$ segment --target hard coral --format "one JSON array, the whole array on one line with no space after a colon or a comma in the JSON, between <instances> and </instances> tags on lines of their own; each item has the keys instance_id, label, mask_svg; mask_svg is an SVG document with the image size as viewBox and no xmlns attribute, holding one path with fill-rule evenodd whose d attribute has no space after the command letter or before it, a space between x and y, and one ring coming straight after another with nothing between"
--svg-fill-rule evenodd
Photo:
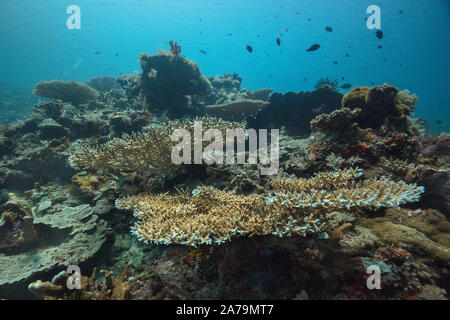
<instances>
[{"instance_id":1,"label":"hard coral","mask_svg":"<svg viewBox=\"0 0 450 320\"><path fill-rule=\"evenodd\" d=\"M187 100L186 96L203 96L212 90L209 80L202 75L197 64L178 54L171 52L162 51L152 56L146 53L141 54L139 60L142 71L140 78L141 83L140 87L145 98L148 107L163 110L168 109L170 116L175 117L184 115L190 112L186 109Z\"/></svg>"},{"instance_id":2,"label":"hard coral","mask_svg":"<svg viewBox=\"0 0 450 320\"><path fill-rule=\"evenodd\" d=\"M95 267L90 277L81 275L80 283L81 289L68 289L66 282L67 283L69 276L65 271L63 271L54 277L51 282L43 282L40 280L29 284L28 289L31 292L35 295L45 300L123 300L129 298L130 292L130 288L126 278L128 270L132 263L129 263L124 269L118 279L114 278L111 271L107 270L103 270L99 271L105 276L105 282L95 281L96 275L96 269Z\"/></svg>"},{"instance_id":3,"label":"hard coral","mask_svg":"<svg viewBox=\"0 0 450 320\"><path fill-rule=\"evenodd\" d=\"M238 100L228 103L217 105L210 105L205 108L214 115L223 119L233 121L240 121L246 119L247 117L257 113L260 110L266 107L270 103L262 100L241 99L243 100Z\"/></svg>"},{"instance_id":4,"label":"hard coral","mask_svg":"<svg viewBox=\"0 0 450 320\"><path fill-rule=\"evenodd\" d=\"M144 179L148 178L151 174L162 175L168 175L176 167L171 158L172 150L176 143L171 141L171 135L175 129L186 129L193 138L195 120L201 122L203 131L212 128L221 130L223 135L227 129L244 128L245 122L230 122L219 119L203 117L194 120L170 121L163 126L158 126L150 127L147 132L134 133L131 135L126 134L121 138L115 138L102 145L93 147L86 145L81 145L78 151L69 157L69 162L72 167L80 167L85 169L98 170L118 176L123 172L135 172L139 178ZM191 147L192 152L195 149Z\"/></svg>"},{"instance_id":5,"label":"hard coral","mask_svg":"<svg viewBox=\"0 0 450 320\"><path fill-rule=\"evenodd\" d=\"M415 96L410 96L407 91L400 91L392 85L385 84L382 86L370 87L356 87L346 94L342 101L342 107L353 109L358 108L362 110L358 117L358 125L362 128L379 128L387 118L399 125L404 125L407 121L406 117L413 111L413 104L418 101Z\"/></svg>"},{"instance_id":6,"label":"hard coral","mask_svg":"<svg viewBox=\"0 0 450 320\"><path fill-rule=\"evenodd\" d=\"M308 180L295 178L273 182L274 191L266 196L252 195L235 195L228 191L222 191L215 188L202 186L193 190L191 194L180 192L176 195L160 194L132 196L116 200L116 206L120 209L133 211L138 220L132 229L132 233L145 243L167 244L176 243L195 246L202 244L220 244L236 236L273 235L280 237L298 235L304 236L308 234L321 232L326 224L326 214L338 210L375 210L382 207L397 206L404 203L417 201L423 191L423 187L382 179L370 179L359 182L351 181L362 173L359 169L319 174Z\"/></svg>"},{"instance_id":7,"label":"hard coral","mask_svg":"<svg viewBox=\"0 0 450 320\"><path fill-rule=\"evenodd\" d=\"M57 80L52 80L54 81L46 82L42 81L35 85L33 92L36 95L48 98L54 100L60 100L64 102L69 102L76 106L83 104L96 99L99 93L84 83L80 83L73 81L69 81L65 82Z\"/></svg>"}]
</instances>

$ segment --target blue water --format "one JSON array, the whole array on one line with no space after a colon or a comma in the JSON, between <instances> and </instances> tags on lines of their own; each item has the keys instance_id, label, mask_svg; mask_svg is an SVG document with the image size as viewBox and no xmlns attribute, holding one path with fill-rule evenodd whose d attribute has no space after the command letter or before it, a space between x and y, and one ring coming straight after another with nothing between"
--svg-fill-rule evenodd
<instances>
[{"instance_id":1,"label":"blue water","mask_svg":"<svg viewBox=\"0 0 450 320\"><path fill-rule=\"evenodd\" d=\"M269 87L279 92L312 90L316 80L328 76L353 85L393 84L400 89L408 89L419 96L416 115L429 121L433 132L450 130L450 33L450 0L371 0L287 0L283 1L267 0L94 0L25 0L9 1L3 0L0 4L0 81L29 88L39 81L52 79L86 81L93 77L104 75L117 76L139 70L138 55L144 52L154 53L160 48L168 50L168 40L176 40L182 47L182 54L197 63L207 77L235 71L244 78L243 87L252 90ZM365 10L371 3L381 7L381 26L385 37L381 40L375 37L375 31L367 29L365 19L368 15ZM81 8L81 30L67 30L66 25L66 8L73 3ZM305 52L314 43L321 44L320 49L314 52ZM331 26L334 32L325 32L324 26ZM253 53L246 51L246 44L253 47ZM279 36L282 46L277 46L275 40ZM442 125L435 123L439 119ZM199 49L206 51L206 56Z\"/></svg>"}]
</instances>

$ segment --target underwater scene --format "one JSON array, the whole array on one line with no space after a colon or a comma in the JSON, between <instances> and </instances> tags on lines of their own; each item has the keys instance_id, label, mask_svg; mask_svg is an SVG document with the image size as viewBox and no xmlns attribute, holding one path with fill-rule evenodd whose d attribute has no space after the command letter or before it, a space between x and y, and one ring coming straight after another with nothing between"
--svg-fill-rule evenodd
<instances>
[{"instance_id":1,"label":"underwater scene","mask_svg":"<svg viewBox=\"0 0 450 320\"><path fill-rule=\"evenodd\" d=\"M450 287L450 4L449 0L210 0L21 0L0 2L0 299L24 300L448 300ZM271 314L259 301L238 310L232 308L233 314ZM176 314L207 316L210 310L185 306Z\"/></svg>"}]
</instances>

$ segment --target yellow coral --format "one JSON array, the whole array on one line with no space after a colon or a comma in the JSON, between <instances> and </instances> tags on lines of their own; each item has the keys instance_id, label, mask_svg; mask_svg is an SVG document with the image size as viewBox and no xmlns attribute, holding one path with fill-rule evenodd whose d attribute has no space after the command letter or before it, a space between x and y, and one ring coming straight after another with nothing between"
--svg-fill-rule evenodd
<instances>
[{"instance_id":1,"label":"yellow coral","mask_svg":"<svg viewBox=\"0 0 450 320\"><path fill-rule=\"evenodd\" d=\"M187 129L193 137L194 121L201 121L203 130L214 128L220 130L224 133L226 129L245 128L245 122L228 122L220 119L203 117L194 120L170 121L163 126L157 126L149 128L146 132L133 133L132 135L125 134L122 138L115 138L102 145L93 147L85 145L80 146L79 151L69 157L69 162L72 167L80 167L86 169L97 170L116 175L121 175L122 172L135 172L140 177L146 177L152 174L168 174L175 166L172 161L171 156L172 148L177 144L171 141L171 135L175 129ZM190 150L195 150L192 146Z\"/></svg>"},{"instance_id":2,"label":"yellow coral","mask_svg":"<svg viewBox=\"0 0 450 320\"><path fill-rule=\"evenodd\" d=\"M266 196L252 195L238 195L211 187L199 186L190 194L182 191L175 195L165 194L138 195L116 200L116 206L120 209L133 211L138 220L132 228L132 233L145 243L169 244L174 243L196 246L200 244L220 244L236 236L275 235L280 237L297 235L304 236L309 233L321 232L326 222L326 214L338 210L354 210L355 208L373 210L377 208L396 206L408 202L417 201L424 188L402 182L395 182L385 179L373 179L357 182L351 181L362 174L359 169L349 169L344 171L317 174L311 179L294 178L272 183L275 192Z\"/></svg>"}]
</instances>

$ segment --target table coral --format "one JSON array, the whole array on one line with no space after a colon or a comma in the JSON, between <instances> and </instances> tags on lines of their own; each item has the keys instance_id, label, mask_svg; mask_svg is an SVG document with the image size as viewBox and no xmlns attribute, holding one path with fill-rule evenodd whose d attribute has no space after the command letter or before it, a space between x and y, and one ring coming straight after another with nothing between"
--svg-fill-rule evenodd
<instances>
[{"instance_id":1,"label":"table coral","mask_svg":"<svg viewBox=\"0 0 450 320\"><path fill-rule=\"evenodd\" d=\"M68 81L66 82L57 80L53 80L48 82L42 81L35 85L33 93L36 95L48 98L54 100L60 100L64 102L69 102L76 106L83 104L96 99L99 93L84 83L80 83L73 81Z\"/></svg>"},{"instance_id":2,"label":"table coral","mask_svg":"<svg viewBox=\"0 0 450 320\"><path fill-rule=\"evenodd\" d=\"M236 236L273 235L281 237L297 235L304 236L308 234L322 232L326 223L326 214L338 210L375 210L379 208L397 206L405 203L418 201L424 189L413 184L409 185L401 181L396 182L385 179L369 179L358 182L352 180L362 173L357 169L319 174L308 180L296 178L272 183L275 191L264 196L254 195L236 195L228 191L219 190L213 187L200 186L193 190L192 194L180 191L176 195L164 194L137 195L116 200L116 206L120 209L133 211L138 220L132 228L132 233L145 243L169 244L174 243L196 246L202 244L221 244Z\"/></svg>"}]
</instances>

